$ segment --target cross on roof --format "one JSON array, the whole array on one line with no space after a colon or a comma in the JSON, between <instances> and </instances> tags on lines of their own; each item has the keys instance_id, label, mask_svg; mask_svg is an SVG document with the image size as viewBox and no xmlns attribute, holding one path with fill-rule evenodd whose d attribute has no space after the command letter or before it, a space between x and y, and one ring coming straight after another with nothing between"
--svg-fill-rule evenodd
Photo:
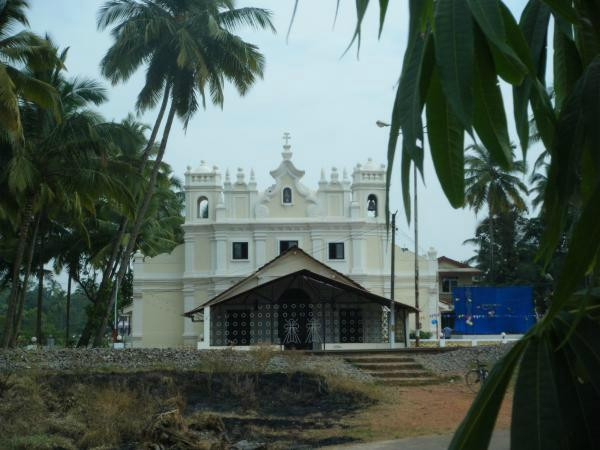
<instances>
[{"instance_id":1,"label":"cross on roof","mask_svg":"<svg viewBox=\"0 0 600 450\"><path fill-rule=\"evenodd\" d=\"M283 138L285 141L285 145L287 146L289 145L289 141L291 138L291 136L289 132L284 132L283 137Z\"/></svg>"}]
</instances>

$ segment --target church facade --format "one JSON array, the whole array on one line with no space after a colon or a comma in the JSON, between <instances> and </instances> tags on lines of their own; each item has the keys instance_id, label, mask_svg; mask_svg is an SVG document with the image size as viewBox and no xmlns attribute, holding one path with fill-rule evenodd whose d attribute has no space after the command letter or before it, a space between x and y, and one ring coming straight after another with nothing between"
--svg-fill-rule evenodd
<instances>
[{"instance_id":1,"label":"church facade","mask_svg":"<svg viewBox=\"0 0 600 450\"><path fill-rule=\"evenodd\" d=\"M170 253L148 258L135 254L133 303L125 312L130 315L131 335L127 338L133 347L170 347L189 346L205 348L242 344L241 338L230 339L234 333L253 335L243 343L249 345L262 342L251 328L233 328L226 303L235 303L241 318L242 312L258 316L259 309L280 308L279 299L287 305L306 309L321 319L299 324L304 339L312 335L311 348L363 348L389 346L390 333L386 328L390 310L385 301L390 298L391 234L386 231L385 208L386 168L369 160L364 164L357 164L351 174L332 168L328 178L322 170L317 190L311 190L301 182L305 172L295 167L290 146L286 138L279 166L270 172L275 182L264 190L259 190L252 170L248 180L242 168L233 176L203 162L196 169L188 168L185 174L185 203L184 243ZM414 266L414 253L397 246L395 256L396 346L408 345L408 332L414 329ZM439 313L437 253L432 249L419 257L420 285L419 290L421 329L435 332L438 325L427 319ZM280 316L279 322L270 323L269 342L282 344L299 323ZM344 314L357 314L352 333L340 327ZM277 297L261 303L266 294L255 289L262 284L272 285ZM338 305L332 300L334 295L360 305ZM330 292L331 299L323 299L323 292ZM239 287L248 284L246 296ZM221 316L216 316L215 306L217 302ZM237 289L235 300L228 294ZM323 344L319 347L315 336L319 336ZM286 292L284 278L290 281ZM296 293L288 296L293 285ZM227 302L219 303L227 293ZM221 322L223 329L214 328Z\"/></svg>"}]
</instances>

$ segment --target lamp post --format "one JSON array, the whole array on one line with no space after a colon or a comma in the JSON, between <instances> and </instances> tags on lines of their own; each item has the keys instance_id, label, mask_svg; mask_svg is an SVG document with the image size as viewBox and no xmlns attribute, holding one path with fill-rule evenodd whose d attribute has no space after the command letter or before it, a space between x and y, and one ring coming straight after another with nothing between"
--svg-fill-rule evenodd
<instances>
[{"instance_id":1,"label":"lamp post","mask_svg":"<svg viewBox=\"0 0 600 450\"><path fill-rule=\"evenodd\" d=\"M420 321L419 298L419 277L418 254L418 212L417 179L417 168L415 163L413 169L414 193L414 242L415 246L414 257L414 279L415 301L415 307L417 311L415 322L416 329L415 333L416 339L416 346L420 347ZM390 124L377 119L376 124L379 128L389 127Z\"/></svg>"}]
</instances>

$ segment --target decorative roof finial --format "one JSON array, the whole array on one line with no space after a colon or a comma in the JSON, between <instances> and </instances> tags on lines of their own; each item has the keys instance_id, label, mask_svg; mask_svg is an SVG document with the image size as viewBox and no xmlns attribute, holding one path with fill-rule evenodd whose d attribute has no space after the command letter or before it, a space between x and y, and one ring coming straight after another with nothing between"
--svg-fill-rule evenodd
<instances>
[{"instance_id":1,"label":"decorative roof finial","mask_svg":"<svg viewBox=\"0 0 600 450\"><path fill-rule=\"evenodd\" d=\"M255 182L255 173L253 169L251 169L250 174L250 180L251 182Z\"/></svg>"},{"instance_id":2,"label":"decorative roof finial","mask_svg":"<svg viewBox=\"0 0 600 450\"><path fill-rule=\"evenodd\" d=\"M289 143L290 138L291 140L291 136L289 132L284 132L283 136L284 144L283 146L284 150L282 153L282 156L284 160L290 160L292 156L291 147Z\"/></svg>"}]
</instances>

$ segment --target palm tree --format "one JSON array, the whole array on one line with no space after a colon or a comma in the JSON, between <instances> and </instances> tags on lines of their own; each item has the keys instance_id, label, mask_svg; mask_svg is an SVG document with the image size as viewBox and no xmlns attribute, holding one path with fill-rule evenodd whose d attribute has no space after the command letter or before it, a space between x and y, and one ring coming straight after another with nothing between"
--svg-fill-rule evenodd
<instances>
[{"instance_id":1,"label":"palm tree","mask_svg":"<svg viewBox=\"0 0 600 450\"><path fill-rule=\"evenodd\" d=\"M105 158L106 154L114 144L114 136L118 134L114 126L105 123L101 116L88 107L102 103L106 98L104 90L96 81L76 78L69 80L64 77L64 64L67 52L62 52L47 38L45 46L53 50L55 65L27 68L26 75L51 85L59 95L59 116L31 102L22 101L20 116L23 124L24 138L22 145L12 145L12 155L8 163L9 173L7 184L13 186L22 205L27 205L25 217L30 221L35 220L40 242L36 261L39 268L39 285L43 283L43 265L51 256L49 252L42 252L44 240L56 222L67 217L73 222L81 222L84 211L93 211L98 197L129 199L129 206L133 209L133 198L117 176L124 168ZM18 295L20 262L15 262L16 275L12 277L13 282L2 343L4 347L15 344L21 318L22 305ZM25 247L29 233L19 233L17 251ZM35 233L29 240L32 253L36 239ZM41 334L41 315L38 314L38 334ZM27 265L25 279L29 272L30 260ZM129 177L136 172L128 171Z\"/></svg>"},{"instance_id":2,"label":"palm tree","mask_svg":"<svg viewBox=\"0 0 600 450\"><path fill-rule=\"evenodd\" d=\"M214 104L222 107L224 100L224 83L228 80L244 96L259 77L263 76L264 58L255 45L246 42L234 33L240 26L245 25L258 29L274 29L269 11L251 7L235 9L235 0L110 0L100 9L97 26L102 30L112 25L114 43L101 62L102 72L114 84L127 80L141 65L146 65L146 81L138 96L136 108L141 112L154 107L162 99L158 115L150 136L140 167L142 172L155 140L169 101L170 105L161 139L146 189L140 199L134 222L129 231L130 239L119 260L111 261L114 266L119 265L115 285L119 285L129 266L131 256L154 191L158 174L175 115L182 119L185 129L200 106L206 106L206 96ZM114 296L110 295L98 303L103 320L95 330L94 345L99 345L105 330ZM125 226L120 226L120 234L125 234ZM101 288L100 296L109 292ZM110 267L108 273L114 272Z\"/></svg>"},{"instance_id":3,"label":"palm tree","mask_svg":"<svg viewBox=\"0 0 600 450\"><path fill-rule=\"evenodd\" d=\"M492 283L494 282L494 253L493 249L494 243L493 222L494 216L514 210L521 211L527 211L524 197L528 194L528 189L518 176L520 174L525 174L526 166L524 161L513 162L512 169L506 170L499 166L484 147L478 144L474 144L467 148L468 152L465 157L465 202L473 209L476 214L485 206L487 206L490 237L490 273L489 278Z\"/></svg>"},{"instance_id":4,"label":"palm tree","mask_svg":"<svg viewBox=\"0 0 600 450\"><path fill-rule=\"evenodd\" d=\"M533 187L529 191L534 194L534 198L532 200L532 205L535 210L539 205L543 205L546 188L548 181L548 172L550 165L547 160L549 154L545 149L536 160L531 174L529 180Z\"/></svg>"},{"instance_id":5,"label":"palm tree","mask_svg":"<svg viewBox=\"0 0 600 450\"><path fill-rule=\"evenodd\" d=\"M21 31L16 34L12 34L13 28L17 26L29 26L25 12L28 6L28 0L5 0L0 11L0 121L1 127L9 136L13 140L22 139L22 128L18 101L22 99L33 102L43 107L52 109L56 107L56 100L55 93L49 85L39 80L22 70L22 66L44 66L52 55L45 46L44 41L33 33L26 31Z\"/></svg>"}]
</instances>

